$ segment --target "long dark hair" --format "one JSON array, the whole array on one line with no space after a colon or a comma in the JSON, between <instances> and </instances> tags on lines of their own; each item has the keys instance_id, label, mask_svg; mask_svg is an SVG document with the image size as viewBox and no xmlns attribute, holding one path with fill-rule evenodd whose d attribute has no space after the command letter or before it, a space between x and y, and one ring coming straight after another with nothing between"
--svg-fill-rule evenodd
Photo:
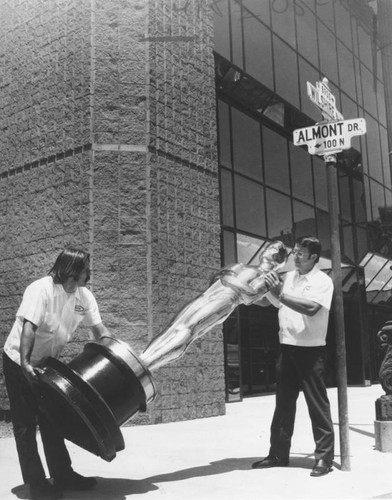
<instances>
[{"instance_id":1,"label":"long dark hair","mask_svg":"<svg viewBox=\"0 0 392 500\"><path fill-rule=\"evenodd\" d=\"M71 248L67 248L60 253L48 274L52 276L55 284L62 284L66 282L68 278L73 277L76 281L89 262L90 254L82 250Z\"/></svg>"}]
</instances>

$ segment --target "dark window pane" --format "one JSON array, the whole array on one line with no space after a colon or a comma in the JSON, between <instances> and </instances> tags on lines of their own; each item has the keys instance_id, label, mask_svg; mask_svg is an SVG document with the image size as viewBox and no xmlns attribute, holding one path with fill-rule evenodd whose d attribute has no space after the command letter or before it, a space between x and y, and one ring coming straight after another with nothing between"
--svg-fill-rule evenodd
<instances>
[{"instance_id":1,"label":"dark window pane","mask_svg":"<svg viewBox=\"0 0 392 500\"><path fill-rule=\"evenodd\" d=\"M329 81L338 82L337 62L336 45L336 40L333 34L325 27L319 22L319 42L320 60L320 64L322 75L328 78Z\"/></svg>"},{"instance_id":2,"label":"dark window pane","mask_svg":"<svg viewBox=\"0 0 392 500\"><path fill-rule=\"evenodd\" d=\"M229 106L225 103L219 100L218 101L218 125L219 147L219 160L221 165L231 168L230 136Z\"/></svg>"},{"instance_id":3,"label":"dark window pane","mask_svg":"<svg viewBox=\"0 0 392 500\"><path fill-rule=\"evenodd\" d=\"M231 15L232 53L232 59L233 63L243 69L243 58L242 35L242 22L241 7L237 3L233 2L231 4Z\"/></svg>"},{"instance_id":4,"label":"dark window pane","mask_svg":"<svg viewBox=\"0 0 392 500\"><path fill-rule=\"evenodd\" d=\"M391 187L391 177L390 164L389 155L388 140L387 133L386 129L380 126L381 151L382 155L382 161L384 177L384 185L389 188Z\"/></svg>"},{"instance_id":5,"label":"dark window pane","mask_svg":"<svg viewBox=\"0 0 392 500\"><path fill-rule=\"evenodd\" d=\"M361 71L363 87L363 92L364 106L368 112L372 114L375 117L377 117L377 102L376 93L374 89L373 80L373 76L371 72L363 65L361 65Z\"/></svg>"},{"instance_id":6,"label":"dark window pane","mask_svg":"<svg viewBox=\"0 0 392 500\"><path fill-rule=\"evenodd\" d=\"M386 127L386 111L385 94L384 85L382 85L378 80L377 85L377 92L378 114L378 118L382 125Z\"/></svg>"},{"instance_id":7,"label":"dark window pane","mask_svg":"<svg viewBox=\"0 0 392 500\"><path fill-rule=\"evenodd\" d=\"M265 235L264 197L263 187L237 175L235 177L235 193L236 221L237 229L240 230L258 235Z\"/></svg>"},{"instance_id":8,"label":"dark window pane","mask_svg":"<svg viewBox=\"0 0 392 500\"><path fill-rule=\"evenodd\" d=\"M258 122L232 107L233 152L233 157L234 169L239 172L243 173L258 180L262 180L262 174L260 126Z\"/></svg>"},{"instance_id":9,"label":"dark window pane","mask_svg":"<svg viewBox=\"0 0 392 500\"><path fill-rule=\"evenodd\" d=\"M342 92L341 96L341 100L342 104L341 108L341 112L344 116L345 119L349 119L356 118L359 116L357 104L351 99L344 94Z\"/></svg>"},{"instance_id":10,"label":"dark window pane","mask_svg":"<svg viewBox=\"0 0 392 500\"><path fill-rule=\"evenodd\" d=\"M316 3L316 7L317 15L330 29L334 30L334 21L333 4L336 2L329 0L317 0Z\"/></svg>"},{"instance_id":11,"label":"dark window pane","mask_svg":"<svg viewBox=\"0 0 392 500\"><path fill-rule=\"evenodd\" d=\"M316 209L316 213L317 227L318 233L317 235L319 239L322 246L322 254L324 255L329 253L330 247L330 231L329 214L321 210Z\"/></svg>"},{"instance_id":12,"label":"dark window pane","mask_svg":"<svg viewBox=\"0 0 392 500\"><path fill-rule=\"evenodd\" d=\"M297 67L297 55L290 47L275 36L273 38L275 70L275 75L276 93L298 108L299 106L298 74Z\"/></svg>"},{"instance_id":13,"label":"dark window pane","mask_svg":"<svg viewBox=\"0 0 392 500\"><path fill-rule=\"evenodd\" d=\"M351 51L352 48L351 25L351 20L349 12L340 2L334 2L335 4L336 31L338 36L345 44Z\"/></svg>"},{"instance_id":14,"label":"dark window pane","mask_svg":"<svg viewBox=\"0 0 392 500\"><path fill-rule=\"evenodd\" d=\"M263 144L264 156L265 178L265 182L271 186L290 193L289 172L287 152L287 140L267 127L263 127Z\"/></svg>"},{"instance_id":15,"label":"dark window pane","mask_svg":"<svg viewBox=\"0 0 392 500\"><path fill-rule=\"evenodd\" d=\"M383 186L371 180L370 185L372 205L372 214L373 220L380 220L380 213L379 209L385 207L384 191Z\"/></svg>"},{"instance_id":16,"label":"dark window pane","mask_svg":"<svg viewBox=\"0 0 392 500\"><path fill-rule=\"evenodd\" d=\"M325 210L328 210L328 201L327 182L326 167L325 163L321 158L314 156L313 159L313 167L315 190L316 206Z\"/></svg>"},{"instance_id":17,"label":"dark window pane","mask_svg":"<svg viewBox=\"0 0 392 500\"><path fill-rule=\"evenodd\" d=\"M290 159L292 186L292 195L312 204L314 203L313 194L312 174L311 163L311 156L304 149L297 147L290 143Z\"/></svg>"},{"instance_id":18,"label":"dark window pane","mask_svg":"<svg viewBox=\"0 0 392 500\"><path fill-rule=\"evenodd\" d=\"M337 43L338 49L338 55L340 78L340 85L343 90L354 99L356 99L355 73L354 66L354 58L353 53L348 50L345 46L338 41Z\"/></svg>"},{"instance_id":19,"label":"dark window pane","mask_svg":"<svg viewBox=\"0 0 392 500\"><path fill-rule=\"evenodd\" d=\"M280 37L287 41L290 45L295 46L295 35L294 12L294 2L290 1L274 1L271 3L272 9L271 8L272 16L272 27L273 31L277 33Z\"/></svg>"},{"instance_id":20,"label":"dark window pane","mask_svg":"<svg viewBox=\"0 0 392 500\"><path fill-rule=\"evenodd\" d=\"M365 200L364 187L361 181L356 179L352 179L353 195L354 200L355 220L358 223L362 223L366 222L366 209Z\"/></svg>"},{"instance_id":21,"label":"dark window pane","mask_svg":"<svg viewBox=\"0 0 392 500\"><path fill-rule=\"evenodd\" d=\"M222 217L222 221L223 225L234 227L233 202L232 179L232 173L223 168L220 169L221 187L221 197Z\"/></svg>"},{"instance_id":22,"label":"dark window pane","mask_svg":"<svg viewBox=\"0 0 392 500\"><path fill-rule=\"evenodd\" d=\"M296 21L297 23L298 45L299 52L314 65L317 67L318 64L316 22L314 13L307 8L303 7L301 11L297 11Z\"/></svg>"},{"instance_id":23,"label":"dark window pane","mask_svg":"<svg viewBox=\"0 0 392 500\"><path fill-rule=\"evenodd\" d=\"M251 11L256 17L264 22L269 25L270 23L270 16L269 3L268 1L252 0L242 0L242 5ZM250 14L244 11L244 16L248 17Z\"/></svg>"},{"instance_id":24,"label":"dark window pane","mask_svg":"<svg viewBox=\"0 0 392 500\"><path fill-rule=\"evenodd\" d=\"M360 57L361 61L365 63L370 70L372 67L372 41L370 35L367 34L361 26L358 26L358 35L359 47Z\"/></svg>"},{"instance_id":25,"label":"dark window pane","mask_svg":"<svg viewBox=\"0 0 392 500\"><path fill-rule=\"evenodd\" d=\"M223 265L228 265L236 262L235 247L235 237L234 233L227 231L223 231L223 261L224 259Z\"/></svg>"},{"instance_id":26,"label":"dark window pane","mask_svg":"<svg viewBox=\"0 0 392 500\"><path fill-rule=\"evenodd\" d=\"M351 225L344 225L343 228L343 242L342 257L345 261L344 257L346 257L349 261L354 262L355 260L353 242L353 226Z\"/></svg>"},{"instance_id":27,"label":"dark window pane","mask_svg":"<svg viewBox=\"0 0 392 500\"><path fill-rule=\"evenodd\" d=\"M358 261L359 263L366 254L368 250L367 230L365 228L359 227L357 225L356 229L357 241Z\"/></svg>"},{"instance_id":28,"label":"dark window pane","mask_svg":"<svg viewBox=\"0 0 392 500\"><path fill-rule=\"evenodd\" d=\"M350 196L349 178L346 174L340 175L339 173L339 191L340 197L341 217L347 221L352 221L352 218L350 202L351 197Z\"/></svg>"},{"instance_id":29,"label":"dark window pane","mask_svg":"<svg viewBox=\"0 0 392 500\"><path fill-rule=\"evenodd\" d=\"M371 117L367 114L365 114L367 126L366 141L367 141L368 159L369 163L368 166L369 175L373 178L377 180L382 183L383 181L382 165L380 145L379 131L379 127L377 122Z\"/></svg>"},{"instance_id":30,"label":"dark window pane","mask_svg":"<svg viewBox=\"0 0 392 500\"><path fill-rule=\"evenodd\" d=\"M294 216L294 232L296 237L309 234L314 236L316 233L316 227L315 214L314 207L295 201L293 202Z\"/></svg>"},{"instance_id":31,"label":"dark window pane","mask_svg":"<svg viewBox=\"0 0 392 500\"><path fill-rule=\"evenodd\" d=\"M266 190L267 207L268 229L268 235L270 239L292 234L292 224L291 205L289 197L281 194L269 189Z\"/></svg>"},{"instance_id":32,"label":"dark window pane","mask_svg":"<svg viewBox=\"0 0 392 500\"><path fill-rule=\"evenodd\" d=\"M244 17L244 34L245 56L245 66L246 72L271 89L273 89L272 53L271 44L271 34L269 30L252 16Z\"/></svg>"},{"instance_id":33,"label":"dark window pane","mask_svg":"<svg viewBox=\"0 0 392 500\"><path fill-rule=\"evenodd\" d=\"M229 32L230 34L229 25L228 0L221 0L219 3L219 9L214 9L214 50L223 56L230 61L230 41Z\"/></svg>"}]
</instances>

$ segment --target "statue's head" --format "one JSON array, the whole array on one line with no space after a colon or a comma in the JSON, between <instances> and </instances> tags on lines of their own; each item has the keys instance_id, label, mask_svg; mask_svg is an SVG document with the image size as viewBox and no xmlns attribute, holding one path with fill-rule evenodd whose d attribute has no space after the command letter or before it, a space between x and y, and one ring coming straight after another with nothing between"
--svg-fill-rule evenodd
<instances>
[{"instance_id":1,"label":"statue's head","mask_svg":"<svg viewBox=\"0 0 392 500\"><path fill-rule=\"evenodd\" d=\"M286 248L284 244L280 241L274 241L268 245L266 249L260 254L260 263L268 261L277 265L282 265L286 263L288 257L288 253Z\"/></svg>"}]
</instances>

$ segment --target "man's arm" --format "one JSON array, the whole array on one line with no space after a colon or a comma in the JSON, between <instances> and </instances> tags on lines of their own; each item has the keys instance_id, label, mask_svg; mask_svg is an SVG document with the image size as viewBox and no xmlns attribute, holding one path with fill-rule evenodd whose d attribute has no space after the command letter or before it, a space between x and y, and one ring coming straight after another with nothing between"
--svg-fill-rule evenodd
<instances>
[{"instance_id":1,"label":"man's arm","mask_svg":"<svg viewBox=\"0 0 392 500\"><path fill-rule=\"evenodd\" d=\"M266 283L268 284L270 293L284 305L294 310L295 311L308 316L312 316L316 314L320 309L322 307L321 304L305 298L301 298L290 295L286 293L282 293L282 285L283 285L281 281L276 273L270 272L265 277Z\"/></svg>"},{"instance_id":2,"label":"man's arm","mask_svg":"<svg viewBox=\"0 0 392 500\"><path fill-rule=\"evenodd\" d=\"M102 322L98 324L91 327L91 330L96 340L100 340L103 336L104 337L116 338L115 334L111 333Z\"/></svg>"},{"instance_id":3,"label":"man's arm","mask_svg":"<svg viewBox=\"0 0 392 500\"><path fill-rule=\"evenodd\" d=\"M31 382L37 380L38 378L34 371L34 369L30 362L31 354L34 346L35 338L35 332L38 326L29 321L24 320L23 327L21 335L20 348L20 356L21 366L23 373L30 383Z\"/></svg>"}]
</instances>

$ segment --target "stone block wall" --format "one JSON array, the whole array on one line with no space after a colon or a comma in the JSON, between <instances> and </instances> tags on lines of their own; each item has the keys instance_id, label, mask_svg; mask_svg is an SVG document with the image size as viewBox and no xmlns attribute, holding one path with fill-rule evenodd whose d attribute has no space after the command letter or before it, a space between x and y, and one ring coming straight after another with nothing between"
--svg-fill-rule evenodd
<instances>
[{"instance_id":1,"label":"stone block wall","mask_svg":"<svg viewBox=\"0 0 392 500\"><path fill-rule=\"evenodd\" d=\"M220 268L220 232L212 30L212 12L207 2L199 0L50 0L1 0L0 38L1 104L4 112L0 119L2 135L0 162L0 312L1 321L0 348L7 336L23 291L29 282L47 273L59 251L68 244L85 247L92 255L92 289L97 298L104 323L138 353L162 330L181 307L205 289L213 272ZM178 362L165 366L155 373L159 395L145 413L133 419L131 423L154 423L222 414L224 410L223 341L219 327L193 344ZM64 361L69 360L81 350L89 333L81 329L64 352ZM2 378L0 382L0 409L6 409L8 404Z\"/></svg>"}]
</instances>

